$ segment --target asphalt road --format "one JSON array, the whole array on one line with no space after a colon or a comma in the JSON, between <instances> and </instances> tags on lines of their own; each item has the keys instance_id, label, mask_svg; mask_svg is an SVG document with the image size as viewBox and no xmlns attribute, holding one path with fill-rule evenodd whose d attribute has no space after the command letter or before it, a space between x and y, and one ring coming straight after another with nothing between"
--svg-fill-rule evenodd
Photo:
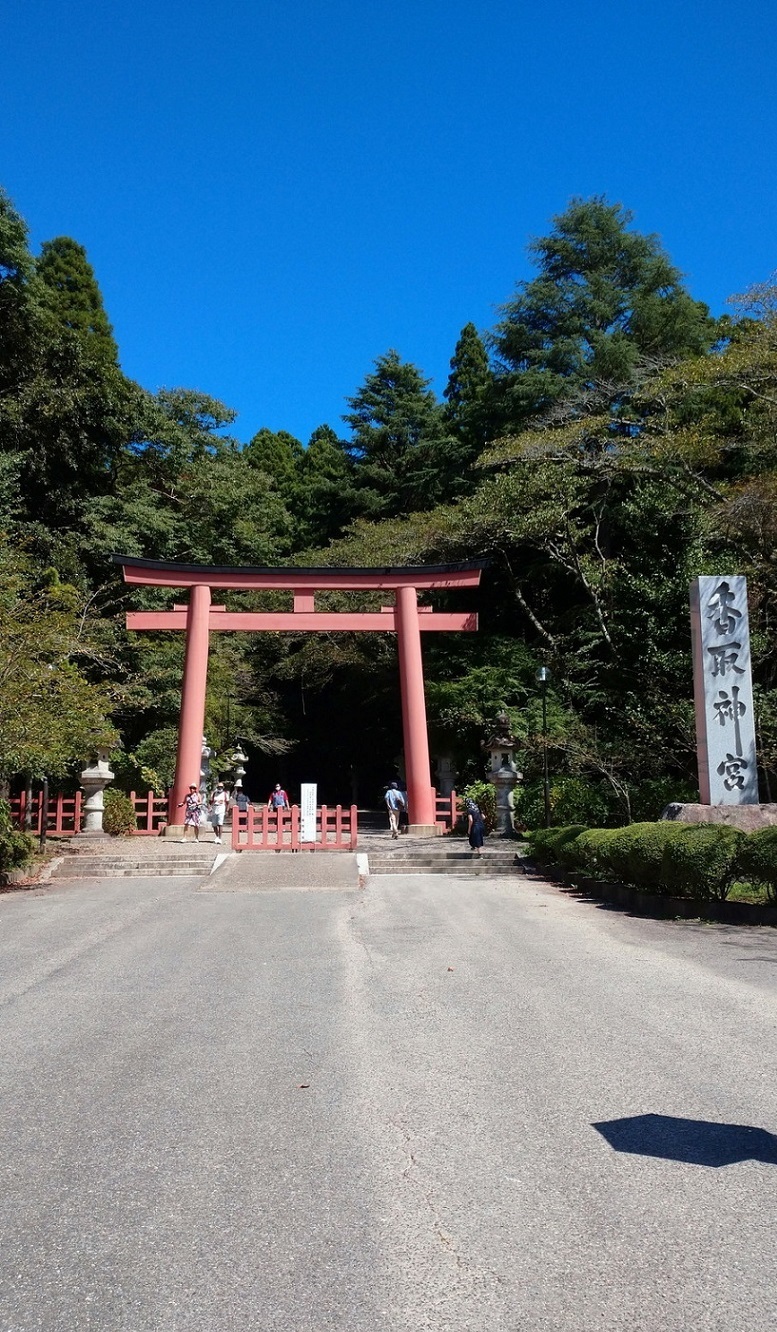
<instances>
[{"instance_id":1,"label":"asphalt road","mask_svg":"<svg viewBox=\"0 0 777 1332\"><path fill-rule=\"evenodd\" d=\"M329 1332L541 1332L771 1331L777 1324L777 1003L777 938L772 931L640 921L523 880L374 879L366 891L256 892L217 876L205 890L190 880L105 881L0 897L0 1332Z\"/></svg>"}]
</instances>

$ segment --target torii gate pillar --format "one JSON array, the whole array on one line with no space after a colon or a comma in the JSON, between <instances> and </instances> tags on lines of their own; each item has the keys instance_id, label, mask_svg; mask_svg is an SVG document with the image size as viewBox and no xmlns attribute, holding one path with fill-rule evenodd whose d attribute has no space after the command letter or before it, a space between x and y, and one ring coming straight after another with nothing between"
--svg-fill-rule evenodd
<instances>
[{"instance_id":1,"label":"torii gate pillar","mask_svg":"<svg viewBox=\"0 0 777 1332\"><path fill-rule=\"evenodd\" d=\"M185 657L175 778L168 811L170 825L177 825L183 822L183 815L177 816L178 805L182 804L191 784L199 787L206 701L207 674L209 647L209 620L211 600L210 586L198 584L191 587L187 613Z\"/></svg>"},{"instance_id":2,"label":"torii gate pillar","mask_svg":"<svg viewBox=\"0 0 777 1332\"><path fill-rule=\"evenodd\" d=\"M416 587L404 586L396 590L396 624L401 692L405 768L408 793L410 834L432 836L437 832L435 802L431 784L429 750L421 646L421 638Z\"/></svg>"}]
</instances>

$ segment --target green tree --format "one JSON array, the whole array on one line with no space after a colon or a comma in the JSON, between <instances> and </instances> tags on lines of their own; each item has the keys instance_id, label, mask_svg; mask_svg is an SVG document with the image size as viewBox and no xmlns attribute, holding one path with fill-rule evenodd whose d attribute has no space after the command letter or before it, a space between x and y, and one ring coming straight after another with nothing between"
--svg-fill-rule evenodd
<instances>
[{"instance_id":1,"label":"green tree","mask_svg":"<svg viewBox=\"0 0 777 1332\"><path fill-rule=\"evenodd\" d=\"M359 495L355 482L355 466L344 443L330 426L322 425L313 431L299 466L299 494L297 511L300 517L302 526L301 538L304 545L321 546L338 537L361 511Z\"/></svg>"},{"instance_id":2,"label":"green tree","mask_svg":"<svg viewBox=\"0 0 777 1332\"><path fill-rule=\"evenodd\" d=\"M64 236L43 243L36 269L44 287L46 303L61 327L71 330L77 334L87 348L96 355L114 363L118 361L118 351L93 269L87 258L85 248L72 239Z\"/></svg>"},{"instance_id":3,"label":"green tree","mask_svg":"<svg viewBox=\"0 0 777 1332\"><path fill-rule=\"evenodd\" d=\"M563 396L601 383L618 391L634 382L639 368L647 363L652 370L662 359L707 351L715 338L715 325L706 307L690 297L657 237L628 229L633 215L620 204L599 197L573 200L565 212L555 218L552 233L530 244L529 251L539 268L538 277L520 284L514 297L504 307L492 340L501 366L498 381L498 404L504 428L520 428L528 418L548 409Z\"/></svg>"},{"instance_id":4,"label":"green tree","mask_svg":"<svg viewBox=\"0 0 777 1332\"><path fill-rule=\"evenodd\" d=\"M19 519L51 532L76 528L83 520L90 498L110 490L117 459L135 431L141 392L130 382L95 341L58 318L51 304L54 294L37 271L28 249L26 227L6 195L0 195L0 449L18 470L20 494Z\"/></svg>"},{"instance_id":5,"label":"green tree","mask_svg":"<svg viewBox=\"0 0 777 1332\"><path fill-rule=\"evenodd\" d=\"M300 479L300 470L304 455L303 444L287 431L274 432L263 426L251 439L243 452L248 464L268 478L285 503L294 506L298 498Z\"/></svg>"},{"instance_id":6,"label":"green tree","mask_svg":"<svg viewBox=\"0 0 777 1332\"><path fill-rule=\"evenodd\" d=\"M447 403L445 414L449 429L468 448L472 461L478 456L492 433L491 411L492 407L493 379L486 348L474 324L469 322L462 330L450 363L450 374L444 393Z\"/></svg>"},{"instance_id":7,"label":"green tree","mask_svg":"<svg viewBox=\"0 0 777 1332\"><path fill-rule=\"evenodd\" d=\"M110 743L116 736L108 717L114 701L107 687L90 682L86 673L90 662L100 655L99 635L95 638L87 599L76 588L60 583L54 571L38 569L30 559L4 543L0 546L0 776L6 778L20 771L35 776L63 777L72 761L89 757L98 742Z\"/></svg>"},{"instance_id":8,"label":"green tree","mask_svg":"<svg viewBox=\"0 0 777 1332\"><path fill-rule=\"evenodd\" d=\"M38 312L35 299L34 274L34 261L28 246L28 233L26 225L7 194L0 187L0 400L16 385L25 372L26 364L34 349L36 316Z\"/></svg>"},{"instance_id":9,"label":"green tree","mask_svg":"<svg viewBox=\"0 0 777 1332\"><path fill-rule=\"evenodd\" d=\"M370 517L388 517L399 513L428 508L446 498L451 490L456 490L463 466L461 443L449 434L441 407L417 367L402 360L394 349L379 357L358 393L347 400L352 410L343 417L353 432L348 450L356 465L357 485L362 494L363 512Z\"/></svg>"}]
</instances>

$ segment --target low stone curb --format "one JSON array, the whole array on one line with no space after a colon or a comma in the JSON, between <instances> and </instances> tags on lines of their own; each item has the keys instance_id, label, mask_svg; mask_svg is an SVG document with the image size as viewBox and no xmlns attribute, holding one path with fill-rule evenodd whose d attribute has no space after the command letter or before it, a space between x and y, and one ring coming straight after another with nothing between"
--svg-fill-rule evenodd
<instances>
[{"instance_id":1,"label":"low stone curb","mask_svg":"<svg viewBox=\"0 0 777 1332\"><path fill-rule=\"evenodd\" d=\"M699 901L694 899L667 897L649 893L621 883L607 883L582 876L569 876L545 867L532 866L532 872L561 886L574 889L585 895L626 909L635 914L658 919L672 919L701 920L726 924L777 927L777 906L738 902Z\"/></svg>"}]
</instances>

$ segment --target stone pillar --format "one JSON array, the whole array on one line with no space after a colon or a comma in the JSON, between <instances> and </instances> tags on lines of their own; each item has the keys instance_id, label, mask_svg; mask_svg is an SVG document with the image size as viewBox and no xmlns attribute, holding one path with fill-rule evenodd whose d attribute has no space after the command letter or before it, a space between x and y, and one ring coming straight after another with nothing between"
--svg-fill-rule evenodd
<instances>
[{"instance_id":1,"label":"stone pillar","mask_svg":"<svg viewBox=\"0 0 777 1332\"><path fill-rule=\"evenodd\" d=\"M184 801L190 785L199 788L201 767L206 695L209 637L210 587L196 584L191 590L187 618L186 645L175 779L170 800L168 833L183 823L183 817L177 806Z\"/></svg>"},{"instance_id":2,"label":"stone pillar","mask_svg":"<svg viewBox=\"0 0 777 1332\"><path fill-rule=\"evenodd\" d=\"M753 805L758 803L758 787L746 579L736 576L702 576L692 581L690 590L696 727L700 796L702 805Z\"/></svg>"},{"instance_id":3,"label":"stone pillar","mask_svg":"<svg viewBox=\"0 0 777 1332\"><path fill-rule=\"evenodd\" d=\"M430 776L430 759L426 716L420 629L416 589L412 587L399 587L396 593L396 620L402 708L404 749L409 809L409 834L431 836L437 833L436 814Z\"/></svg>"},{"instance_id":4,"label":"stone pillar","mask_svg":"<svg viewBox=\"0 0 777 1332\"><path fill-rule=\"evenodd\" d=\"M108 761L108 750L98 749L97 755L80 774L80 782L85 794L85 799L83 803L84 824L81 836L100 838L106 836L103 827L104 799L104 789L115 778Z\"/></svg>"}]
</instances>

